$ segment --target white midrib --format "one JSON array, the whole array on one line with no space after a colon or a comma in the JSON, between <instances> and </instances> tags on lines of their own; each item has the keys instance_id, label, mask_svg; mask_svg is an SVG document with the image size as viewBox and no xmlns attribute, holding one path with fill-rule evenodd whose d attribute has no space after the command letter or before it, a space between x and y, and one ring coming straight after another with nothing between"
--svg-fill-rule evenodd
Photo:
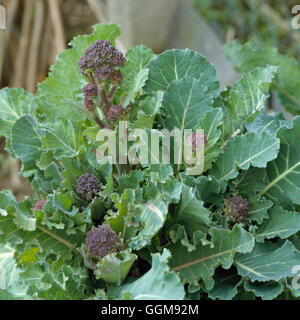
<instances>
[{"instance_id":1,"label":"white midrib","mask_svg":"<svg viewBox=\"0 0 300 320\"><path fill-rule=\"evenodd\" d=\"M275 230L270 232L258 234L256 234L256 236L263 237L276 234L281 234L281 233L290 231L290 229L283 229L279 230Z\"/></svg>"},{"instance_id":2,"label":"white midrib","mask_svg":"<svg viewBox=\"0 0 300 320\"><path fill-rule=\"evenodd\" d=\"M281 174L275 179L270 183L268 184L264 190L259 193L260 196L264 195L264 194L274 186L281 180L284 178L295 169L299 166L300 166L300 161L293 166L287 170L285 171Z\"/></svg>"},{"instance_id":3,"label":"white midrib","mask_svg":"<svg viewBox=\"0 0 300 320\"><path fill-rule=\"evenodd\" d=\"M158 215L161 221L164 221L164 217L162 213L159 208L157 208L154 204L149 202L150 203L146 203L146 207L150 209L152 211Z\"/></svg>"},{"instance_id":4,"label":"white midrib","mask_svg":"<svg viewBox=\"0 0 300 320\"><path fill-rule=\"evenodd\" d=\"M181 129L181 135L183 132L185 123L186 115L188 110L188 106L189 107L192 94L193 87L194 85L194 81L193 83L190 90L188 100L186 105L184 109L183 120L182 118ZM177 167L178 171L180 171L180 168L181 164L179 163Z\"/></svg>"},{"instance_id":5,"label":"white midrib","mask_svg":"<svg viewBox=\"0 0 300 320\"><path fill-rule=\"evenodd\" d=\"M14 256L14 252L6 252L8 253L4 253L0 254L0 259L6 259Z\"/></svg>"},{"instance_id":6,"label":"white midrib","mask_svg":"<svg viewBox=\"0 0 300 320\"><path fill-rule=\"evenodd\" d=\"M273 143L271 146L270 146L258 153L251 157L247 159L243 162L239 164L237 162L236 164L240 167L241 167L255 158L264 153L275 145L278 142ZM228 176L235 172L236 170L236 168L233 169L224 176L221 178L219 179L221 180L225 180L227 176Z\"/></svg>"},{"instance_id":7,"label":"white midrib","mask_svg":"<svg viewBox=\"0 0 300 320\"><path fill-rule=\"evenodd\" d=\"M249 272L258 276L262 278L264 278L266 277L262 274L256 271L251 268L244 265L237 261L235 263L243 269L244 269Z\"/></svg>"}]
</instances>

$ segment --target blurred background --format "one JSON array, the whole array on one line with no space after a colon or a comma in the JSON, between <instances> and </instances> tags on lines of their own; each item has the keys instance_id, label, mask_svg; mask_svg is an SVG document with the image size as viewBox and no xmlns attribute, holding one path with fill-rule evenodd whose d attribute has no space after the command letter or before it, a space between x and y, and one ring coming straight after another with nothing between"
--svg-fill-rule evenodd
<instances>
[{"instance_id":1,"label":"blurred background","mask_svg":"<svg viewBox=\"0 0 300 320\"><path fill-rule=\"evenodd\" d=\"M208 58L216 67L222 87L232 84L240 75L233 71L233 66L223 56L221 49L224 44L238 38L242 43L253 38L258 44L278 47L279 52L290 55L299 61L300 57L300 30L291 29L292 8L300 0L222 0L80 0L0 0L0 4L6 8L6 30L0 30L0 88L7 87L21 87L30 92L35 93L37 84L46 78L50 67L55 61L56 55L67 48L70 41L75 35L90 33L93 25L99 22L106 23L116 23L120 25L122 33L117 45L120 50L124 51L138 44L144 44L152 48L156 54L171 48L188 48L198 51ZM10 159L4 149L4 141L0 138L0 189L11 189L19 200L32 193L26 181L17 176L20 166L18 161ZM280 107L275 101L273 108L280 111Z\"/></svg>"}]
</instances>

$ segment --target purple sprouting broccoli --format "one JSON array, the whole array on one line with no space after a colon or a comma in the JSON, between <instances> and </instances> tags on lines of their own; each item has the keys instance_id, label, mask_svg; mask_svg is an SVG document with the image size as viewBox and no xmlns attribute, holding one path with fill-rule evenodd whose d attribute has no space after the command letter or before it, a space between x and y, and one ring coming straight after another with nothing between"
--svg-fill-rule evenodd
<instances>
[{"instance_id":1,"label":"purple sprouting broccoli","mask_svg":"<svg viewBox=\"0 0 300 320\"><path fill-rule=\"evenodd\" d=\"M247 200L238 195L230 198L226 199L223 204L223 209L224 211L228 216L231 221L239 223L245 220L250 210L250 206Z\"/></svg>"},{"instance_id":2,"label":"purple sprouting broccoli","mask_svg":"<svg viewBox=\"0 0 300 320\"><path fill-rule=\"evenodd\" d=\"M94 102L91 98L87 97L85 97L84 100L84 106L88 111L93 112L95 107L95 103Z\"/></svg>"},{"instance_id":3,"label":"purple sprouting broccoli","mask_svg":"<svg viewBox=\"0 0 300 320\"><path fill-rule=\"evenodd\" d=\"M36 210L43 210L44 206L45 205L47 201L43 199L41 200L40 200L35 203L34 204L33 210L35 211Z\"/></svg>"},{"instance_id":4,"label":"purple sprouting broccoli","mask_svg":"<svg viewBox=\"0 0 300 320\"><path fill-rule=\"evenodd\" d=\"M118 69L119 67L123 67L126 61L126 59L122 52L121 52L114 47L110 41L98 40L89 46L80 60L78 64L79 64L81 71L85 74L91 72L95 75L97 80L100 81L106 79L112 82L117 82L122 79L121 75Z\"/></svg>"},{"instance_id":5,"label":"purple sprouting broccoli","mask_svg":"<svg viewBox=\"0 0 300 320\"><path fill-rule=\"evenodd\" d=\"M83 92L85 96L90 98L95 97L98 95L98 89L97 85L93 83L91 83L87 84L84 88L83 86Z\"/></svg>"},{"instance_id":6,"label":"purple sprouting broccoli","mask_svg":"<svg viewBox=\"0 0 300 320\"><path fill-rule=\"evenodd\" d=\"M112 83L117 84L121 82L122 80L122 75L120 71L121 70L115 70L109 66L100 66L102 67L98 67L95 71L95 76L99 83L101 83L101 81L106 79L110 81Z\"/></svg>"},{"instance_id":7,"label":"purple sprouting broccoli","mask_svg":"<svg viewBox=\"0 0 300 320\"><path fill-rule=\"evenodd\" d=\"M88 47L78 63L81 73L85 75L89 80L89 83L82 90L84 94L84 107L91 113L98 125L102 128L104 128L106 124L101 121L95 111L95 106L103 110L104 118L108 123L108 127L113 127L115 121L119 119L123 112L123 108L120 106L114 106L113 101L114 94L122 80L122 74L119 69L124 66L126 59L123 53L113 46L110 41L102 40L98 40Z\"/></svg>"},{"instance_id":8,"label":"purple sprouting broccoli","mask_svg":"<svg viewBox=\"0 0 300 320\"><path fill-rule=\"evenodd\" d=\"M104 257L108 254L116 250L121 243L120 239L112 229L109 225L103 224L95 228L94 228L86 234L86 242L87 250L90 256L95 259L100 259Z\"/></svg>"},{"instance_id":9,"label":"purple sprouting broccoli","mask_svg":"<svg viewBox=\"0 0 300 320\"><path fill-rule=\"evenodd\" d=\"M122 115L124 112L124 108L122 106L118 105L113 105L109 108L108 113L108 118L111 123L115 123Z\"/></svg>"},{"instance_id":10,"label":"purple sprouting broccoli","mask_svg":"<svg viewBox=\"0 0 300 320\"><path fill-rule=\"evenodd\" d=\"M83 88L84 98L84 107L90 112L97 123L102 129L106 126L113 127L115 121L119 119L123 112L123 108L120 106L114 106L113 98L118 86L122 80L122 74L119 69L124 66L126 59L123 53L115 48L110 41L98 40L90 45L85 52L78 63L81 73L85 75L89 80L89 83ZM106 120L106 124L100 119L95 111L96 106L103 111L104 120Z\"/></svg>"},{"instance_id":11,"label":"purple sprouting broccoli","mask_svg":"<svg viewBox=\"0 0 300 320\"><path fill-rule=\"evenodd\" d=\"M94 83L89 83L82 89L84 94L84 106L89 112L93 112L95 107L95 104L92 98L96 97L98 94L98 88L96 84Z\"/></svg>"},{"instance_id":12,"label":"purple sprouting broccoli","mask_svg":"<svg viewBox=\"0 0 300 320\"><path fill-rule=\"evenodd\" d=\"M94 174L86 173L82 175L77 179L76 188L76 192L81 195L83 199L88 200L89 200L96 196L97 194L100 190L100 183L98 179Z\"/></svg>"}]
</instances>

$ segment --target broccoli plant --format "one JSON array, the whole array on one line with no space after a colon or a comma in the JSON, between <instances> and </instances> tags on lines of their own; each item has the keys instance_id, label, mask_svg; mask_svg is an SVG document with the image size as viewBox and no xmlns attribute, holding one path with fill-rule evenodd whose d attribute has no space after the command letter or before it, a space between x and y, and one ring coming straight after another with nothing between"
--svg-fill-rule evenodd
<instances>
[{"instance_id":1,"label":"broccoli plant","mask_svg":"<svg viewBox=\"0 0 300 320\"><path fill-rule=\"evenodd\" d=\"M269 114L266 108L271 89L276 91L294 114L299 114L297 92L292 90L292 83L300 82L300 66L293 61L288 84L284 65L291 66L291 61L269 50L257 49L233 43L225 48L226 54L244 74L233 86L221 91L215 67L199 53L189 50L169 50L157 55L142 44L123 54L114 45L120 31L117 25L95 25L93 34L76 37L71 43L71 48L60 54L47 79L38 85L37 95L33 95L19 88L0 90L0 135L6 137L6 148L13 157L22 161L21 176L28 179L35 194L18 203L10 190L0 191L0 299L225 299L300 299L297 271L300 264L300 118L289 121L280 114Z\"/></svg>"}]
</instances>

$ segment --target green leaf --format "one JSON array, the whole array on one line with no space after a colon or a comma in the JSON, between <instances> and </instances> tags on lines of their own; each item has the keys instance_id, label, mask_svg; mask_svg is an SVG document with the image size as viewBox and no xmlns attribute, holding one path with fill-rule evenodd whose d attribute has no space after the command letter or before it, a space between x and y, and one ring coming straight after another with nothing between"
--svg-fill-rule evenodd
<instances>
[{"instance_id":1,"label":"green leaf","mask_svg":"<svg viewBox=\"0 0 300 320\"><path fill-rule=\"evenodd\" d=\"M234 89L230 93L228 99L228 106L232 114L234 114L237 119L242 120L246 120L250 118L258 111L261 111L264 107L264 103L269 96L267 92L271 83L273 77L277 69L275 66L268 66L264 68L257 68L253 71L247 73L235 84Z\"/></svg>"},{"instance_id":2,"label":"green leaf","mask_svg":"<svg viewBox=\"0 0 300 320\"><path fill-rule=\"evenodd\" d=\"M198 124L198 128L200 128L204 130L208 144L209 147L213 146L220 138L221 136L221 132L218 128L222 123L223 117L223 113L221 108L216 108L214 109L206 112L203 118L199 120Z\"/></svg>"},{"instance_id":3,"label":"green leaf","mask_svg":"<svg viewBox=\"0 0 300 320\"><path fill-rule=\"evenodd\" d=\"M96 268L94 272L96 279L103 279L106 283L115 284L119 286L123 283L127 276L134 262L137 258L136 254L132 254L130 249L125 250L118 253L114 253L106 255L101 261L97 263Z\"/></svg>"},{"instance_id":4,"label":"green leaf","mask_svg":"<svg viewBox=\"0 0 300 320\"><path fill-rule=\"evenodd\" d=\"M215 283L213 289L207 292L209 297L210 298L214 300L218 299L219 300L231 300L235 297L238 292L238 286L240 285L241 281L241 277L240 277L236 274L235 270L229 269L231 270L225 270L220 268L216 270L214 277L214 279Z\"/></svg>"},{"instance_id":5,"label":"green leaf","mask_svg":"<svg viewBox=\"0 0 300 320\"><path fill-rule=\"evenodd\" d=\"M270 133L272 134L276 134L278 130L282 127L292 128L292 124L291 121L285 120L282 114L269 115L266 113L262 112L256 117L254 121L250 123L246 123L245 126L247 128L248 132L260 133L265 131Z\"/></svg>"},{"instance_id":6,"label":"green leaf","mask_svg":"<svg viewBox=\"0 0 300 320\"><path fill-rule=\"evenodd\" d=\"M13 300L26 299L26 300L31 298L27 295L28 285L25 281L21 279L22 275L21 276L22 270L18 267L14 258L15 249L11 247L7 244L0 244L0 298L4 300L8 300L13 299Z\"/></svg>"},{"instance_id":7,"label":"green leaf","mask_svg":"<svg viewBox=\"0 0 300 320\"><path fill-rule=\"evenodd\" d=\"M213 103L213 96L210 90L198 80L191 78L185 78L183 79L173 81L169 86L163 98L163 104L166 114L166 118L163 123L165 128L169 130L176 128L180 129L182 133L184 129L193 129L198 125L198 121L204 116L206 112L212 109Z\"/></svg>"},{"instance_id":8,"label":"green leaf","mask_svg":"<svg viewBox=\"0 0 300 320\"><path fill-rule=\"evenodd\" d=\"M127 94L123 103L123 107L127 107L131 102L134 102L136 96L141 90L144 86L148 78L149 69L142 69L135 75L127 81L128 88L126 89Z\"/></svg>"},{"instance_id":9,"label":"green leaf","mask_svg":"<svg viewBox=\"0 0 300 320\"><path fill-rule=\"evenodd\" d=\"M204 172L211 168L212 164L218 157L223 150L221 149L219 145L216 145L217 141L220 139L222 132L217 128L223 124L223 113L221 108L216 108L210 111L207 111L203 118L199 120L198 127L199 128L203 129L206 136L207 144L209 144L205 147L204 166Z\"/></svg>"},{"instance_id":10,"label":"green leaf","mask_svg":"<svg viewBox=\"0 0 300 320\"><path fill-rule=\"evenodd\" d=\"M268 90L277 68L274 66L268 66L264 68L259 68L247 73L235 84L234 89L230 91L226 101L226 108L224 132L224 136L227 138L231 136L235 131L241 127L242 121L248 121L257 115L257 112L262 110L265 106L265 102L269 95Z\"/></svg>"},{"instance_id":11,"label":"green leaf","mask_svg":"<svg viewBox=\"0 0 300 320\"><path fill-rule=\"evenodd\" d=\"M38 166L40 170L44 170L52 163L53 159L53 155L52 151L45 151L47 152L43 152L40 159L37 163L37 167Z\"/></svg>"},{"instance_id":12,"label":"green leaf","mask_svg":"<svg viewBox=\"0 0 300 320\"><path fill-rule=\"evenodd\" d=\"M72 48L65 51L59 54L56 60L56 64L51 68L51 72L48 78L38 86L38 90L37 95L40 112L47 115L49 119L56 120L58 113L62 119L68 119L72 121L79 121L88 117L88 115L83 108L83 95L80 89L85 85L86 81L78 71L79 68L78 63L80 58L91 43L95 42L97 40L109 40L114 43L114 40L121 34L118 26L111 24L108 25L100 24L93 26L94 30L93 34L75 37L71 43Z\"/></svg>"},{"instance_id":13,"label":"green leaf","mask_svg":"<svg viewBox=\"0 0 300 320\"><path fill-rule=\"evenodd\" d=\"M206 234L210 221L210 211L204 207L203 202L197 199L192 189L187 186L183 185L182 190L182 196L178 211L175 218L177 223L185 226L189 236L193 237L192 236L195 232L200 231Z\"/></svg>"},{"instance_id":14,"label":"green leaf","mask_svg":"<svg viewBox=\"0 0 300 320\"><path fill-rule=\"evenodd\" d=\"M26 114L29 115L34 115L37 107L37 103L34 95L31 94L20 88L16 88L12 89L8 88L0 89L0 136L5 136L7 139L10 135L10 131L16 121Z\"/></svg>"},{"instance_id":15,"label":"green leaf","mask_svg":"<svg viewBox=\"0 0 300 320\"><path fill-rule=\"evenodd\" d=\"M283 290L284 288L282 284L281 283L271 282L260 283L258 282L251 283L250 281L246 281L244 285L245 290L249 292L253 292L257 297L261 297L264 300L272 300L276 298Z\"/></svg>"},{"instance_id":16,"label":"green leaf","mask_svg":"<svg viewBox=\"0 0 300 320\"><path fill-rule=\"evenodd\" d=\"M265 199L266 198L258 199L256 195L255 197L250 199L249 204L250 202L250 210L248 214L248 216L251 221L255 221L259 224L260 224L264 221L263 220L269 218L268 211L273 205L272 201Z\"/></svg>"},{"instance_id":17,"label":"green leaf","mask_svg":"<svg viewBox=\"0 0 300 320\"><path fill-rule=\"evenodd\" d=\"M221 187L219 181L213 177L209 176L200 176L196 178L196 179L190 176L186 176L185 174L181 174L181 178L183 183L192 187L195 187L196 190L198 195L201 200L210 203L214 203L219 200L218 199L218 195L221 191ZM190 180L193 179L195 180Z\"/></svg>"},{"instance_id":18,"label":"green leaf","mask_svg":"<svg viewBox=\"0 0 300 320\"><path fill-rule=\"evenodd\" d=\"M40 131L37 126L36 122L29 116L25 115L16 121L12 129L12 147L17 158L21 159L23 163L23 176L30 176L33 171L37 169L37 165L36 163L40 158L43 151L42 148L42 135Z\"/></svg>"},{"instance_id":19,"label":"green leaf","mask_svg":"<svg viewBox=\"0 0 300 320\"><path fill-rule=\"evenodd\" d=\"M70 250L74 248L77 243L82 241L81 237L75 236L68 236L65 231L59 230L50 230L41 224L36 224L36 228L32 231L24 230L16 224L15 215L10 211L6 216L0 215L0 242L16 244L19 249L32 246L40 248L40 253L45 259L48 255L55 254L60 257L61 256L67 259L71 257ZM26 211L28 217L30 212ZM0 200L3 200L2 195Z\"/></svg>"},{"instance_id":20,"label":"green leaf","mask_svg":"<svg viewBox=\"0 0 300 320\"><path fill-rule=\"evenodd\" d=\"M125 189L123 193L119 196L118 194L113 194L111 197L115 204L115 207L119 210L116 212L110 211L105 219L114 231L118 234L122 233L122 237L124 241L131 238L132 234L131 233L131 227L127 226L126 223L131 221L132 217L132 210L135 199L135 190L129 189Z\"/></svg>"},{"instance_id":21,"label":"green leaf","mask_svg":"<svg viewBox=\"0 0 300 320\"><path fill-rule=\"evenodd\" d=\"M126 52L126 57L127 61L123 69L125 70L128 68L132 72L136 73L136 74L141 70L145 68L153 58L155 56L152 50L144 45L139 45L135 47L130 49Z\"/></svg>"},{"instance_id":22,"label":"green leaf","mask_svg":"<svg viewBox=\"0 0 300 320\"><path fill-rule=\"evenodd\" d=\"M148 93L159 90L166 91L173 80L179 80L188 77L200 80L200 82L208 87L208 91L212 92L213 96L217 96L219 92L219 83L218 81L215 67L202 56L198 53L187 49L183 50L176 49L172 50L168 50L154 58L149 64L149 79L145 87L145 91Z\"/></svg>"},{"instance_id":23,"label":"green leaf","mask_svg":"<svg viewBox=\"0 0 300 320\"><path fill-rule=\"evenodd\" d=\"M173 168L169 165L155 164L151 164L146 170L147 174L149 175L148 180L149 178L152 183L148 186L154 189L155 193L154 198L158 190L161 194L163 199L168 202L173 202L178 203L180 199L181 195L182 185L179 181L174 178L174 173Z\"/></svg>"},{"instance_id":24,"label":"green leaf","mask_svg":"<svg viewBox=\"0 0 300 320\"><path fill-rule=\"evenodd\" d=\"M258 191L262 191L264 188L266 184L267 177L266 176L266 170L263 168L258 168L252 167L246 171L242 171L235 180L232 181L233 185L234 184L236 189L240 191L240 193L245 195L246 196L253 194L257 197L256 192Z\"/></svg>"},{"instance_id":25,"label":"green leaf","mask_svg":"<svg viewBox=\"0 0 300 320\"><path fill-rule=\"evenodd\" d=\"M260 194L261 195L268 195L272 201L281 205L287 198L294 203L300 205L300 200L299 196L300 188L300 150L299 146L300 132L300 116L293 120L293 129L281 128L278 132L277 136L280 140L280 151L277 159L268 164L267 169L267 184Z\"/></svg>"},{"instance_id":26,"label":"green leaf","mask_svg":"<svg viewBox=\"0 0 300 320\"><path fill-rule=\"evenodd\" d=\"M145 128L152 129L155 118L160 112L160 109L162 105L163 96L163 92L162 91L158 91L150 95L146 96L146 97L140 104L136 118L136 119L133 124L133 128Z\"/></svg>"},{"instance_id":27,"label":"green leaf","mask_svg":"<svg viewBox=\"0 0 300 320\"><path fill-rule=\"evenodd\" d=\"M43 264L45 269L42 281L48 284L49 289L45 290L39 290L38 295L39 299L46 300L82 300L86 298L84 291L87 287L87 281L84 281L87 275L85 275L84 279L81 279L82 275L78 275L78 270L73 270L75 269L68 265L63 265L60 272L54 270L48 265Z\"/></svg>"},{"instance_id":28,"label":"green leaf","mask_svg":"<svg viewBox=\"0 0 300 320\"><path fill-rule=\"evenodd\" d=\"M158 164L153 164L149 166L149 167L146 171L150 176L151 181L153 181L156 183L165 183L169 177L173 176L174 174L174 172L172 166L168 165Z\"/></svg>"},{"instance_id":29,"label":"green leaf","mask_svg":"<svg viewBox=\"0 0 300 320\"><path fill-rule=\"evenodd\" d=\"M7 207L6 210L9 214L13 214L15 217L14 222L17 226L26 231L32 231L36 230L36 218L31 215L31 203L29 200L25 200L19 204L15 202Z\"/></svg>"},{"instance_id":30,"label":"green leaf","mask_svg":"<svg viewBox=\"0 0 300 320\"><path fill-rule=\"evenodd\" d=\"M153 51L142 44L127 51L126 56L127 61L124 66L121 70L123 79L121 84L116 93L119 99L123 96L125 99L122 106L127 107L127 105L135 100L136 96L141 90L144 86L148 78L149 71L146 67L150 61L154 56Z\"/></svg>"},{"instance_id":31,"label":"green leaf","mask_svg":"<svg viewBox=\"0 0 300 320\"><path fill-rule=\"evenodd\" d=\"M137 300L183 300L185 294L183 286L180 281L179 277L173 272L169 270L168 261L170 258L170 252L164 248L162 255L158 253L152 254L152 268L147 273L137 280L131 283L126 284L120 287L113 286L109 287L108 295L120 299L124 293L131 293L132 299Z\"/></svg>"},{"instance_id":32,"label":"green leaf","mask_svg":"<svg viewBox=\"0 0 300 320\"><path fill-rule=\"evenodd\" d=\"M229 180L235 178L238 174L238 169L244 170L248 170L251 164L254 167L262 168L266 167L267 163L272 160L275 159L278 153L280 141L272 135L266 132L259 134L250 133L245 135L242 135L229 142L225 149L223 154L219 157L214 167L211 171L210 174L219 180Z\"/></svg>"},{"instance_id":33,"label":"green leaf","mask_svg":"<svg viewBox=\"0 0 300 320\"><path fill-rule=\"evenodd\" d=\"M300 213L287 211L280 207L275 207L270 211L269 215L269 219L265 220L256 232L255 236L256 236L257 241L261 242L265 239L269 239L277 237L280 237L281 239L285 239L294 234L300 231Z\"/></svg>"},{"instance_id":34,"label":"green leaf","mask_svg":"<svg viewBox=\"0 0 300 320\"><path fill-rule=\"evenodd\" d=\"M149 201L146 203L141 205L137 205L136 208L140 210L139 214L136 218L137 222L139 222L142 226L137 236L133 237L129 243L129 247L135 250L139 250L144 247L150 244L151 240L156 234L163 226L166 220L168 209L167 205L159 197L153 201Z\"/></svg>"},{"instance_id":35,"label":"green leaf","mask_svg":"<svg viewBox=\"0 0 300 320\"><path fill-rule=\"evenodd\" d=\"M73 204L74 201L72 196L69 192L67 193L58 192L56 193L55 193L54 197L53 206L57 208L64 212L66 214L71 216L75 216L78 211L78 207L77 209Z\"/></svg>"},{"instance_id":36,"label":"green leaf","mask_svg":"<svg viewBox=\"0 0 300 320\"><path fill-rule=\"evenodd\" d=\"M52 150L55 159L68 158L72 158L77 156L83 144L82 133L81 128L71 122L67 120L58 120L49 128L45 129L45 136L43 139L43 146L44 150Z\"/></svg>"},{"instance_id":37,"label":"green leaf","mask_svg":"<svg viewBox=\"0 0 300 320\"><path fill-rule=\"evenodd\" d=\"M239 274L245 277L249 277L251 281L268 281L273 280L278 281L284 278L293 276L293 267L299 264L300 258L300 254L292 244L287 239L281 247L278 247L272 243L257 243L251 253L241 254L237 255L235 262Z\"/></svg>"},{"instance_id":38,"label":"green leaf","mask_svg":"<svg viewBox=\"0 0 300 320\"><path fill-rule=\"evenodd\" d=\"M169 248L172 255L171 265L174 271L178 271L180 276L184 283L187 282L197 286L199 280L203 278L207 290L211 290L214 285L213 275L217 266L221 264L225 269L229 269L232 265L234 256L236 252L246 253L251 251L254 245L254 238L251 233L246 232L240 225L236 224L232 230L226 230L213 228L208 232L211 234L213 247L209 245L198 245L196 250L189 252L180 244L171 245Z\"/></svg>"},{"instance_id":39,"label":"green leaf","mask_svg":"<svg viewBox=\"0 0 300 320\"><path fill-rule=\"evenodd\" d=\"M233 62L235 67L237 71L244 72L251 70L257 67L264 67L266 64L275 65L277 66L281 60L280 56L275 48L259 46L261 47L256 46L254 41L249 41L243 45L242 45L236 40L224 46L223 51L228 59Z\"/></svg>"},{"instance_id":40,"label":"green leaf","mask_svg":"<svg viewBox=\"0 0 300 320\"><path fill-rule=\"evenodd\" d=\"M173 202L177 203L179 202L182 190L182 184L174 179L168 179L163 183L159 183L157 186L158 189L164 199L168 202Z\"/></svg>"},{"instance_id":41,"label":"green leaf","mask_svg":"<svg viewBox=\"0 0 300 320\"><path fill-rule=\"evenodd\" d=\"M136 170L135 171L131 171L129 175L123 175L119 177L119 182L118 193L121 194L126 190L124 189L134 189L134 190L138 189L144 178L144 174L146 174L142 171Z\"/></svg>"},{"instance_id":42,"label":"green leaf","mask_svg":"<svg viewBox=\"0 0 300 320\"><path fill-rule=\"evenodd\" d=\"M288 112L298 115L300 114L300 94L298 89L300 85L300 68L299 63L289 56L280 55L274 48L258 46L252 40L242 45L235 41L223 47L225 54L233 63L237 70L243 72L251 70L256 67L264 67L268 64L278 66L278 71L276 76L272 82L272 89L278 91L281 102Z\"/></svg>"}]
</instances>

